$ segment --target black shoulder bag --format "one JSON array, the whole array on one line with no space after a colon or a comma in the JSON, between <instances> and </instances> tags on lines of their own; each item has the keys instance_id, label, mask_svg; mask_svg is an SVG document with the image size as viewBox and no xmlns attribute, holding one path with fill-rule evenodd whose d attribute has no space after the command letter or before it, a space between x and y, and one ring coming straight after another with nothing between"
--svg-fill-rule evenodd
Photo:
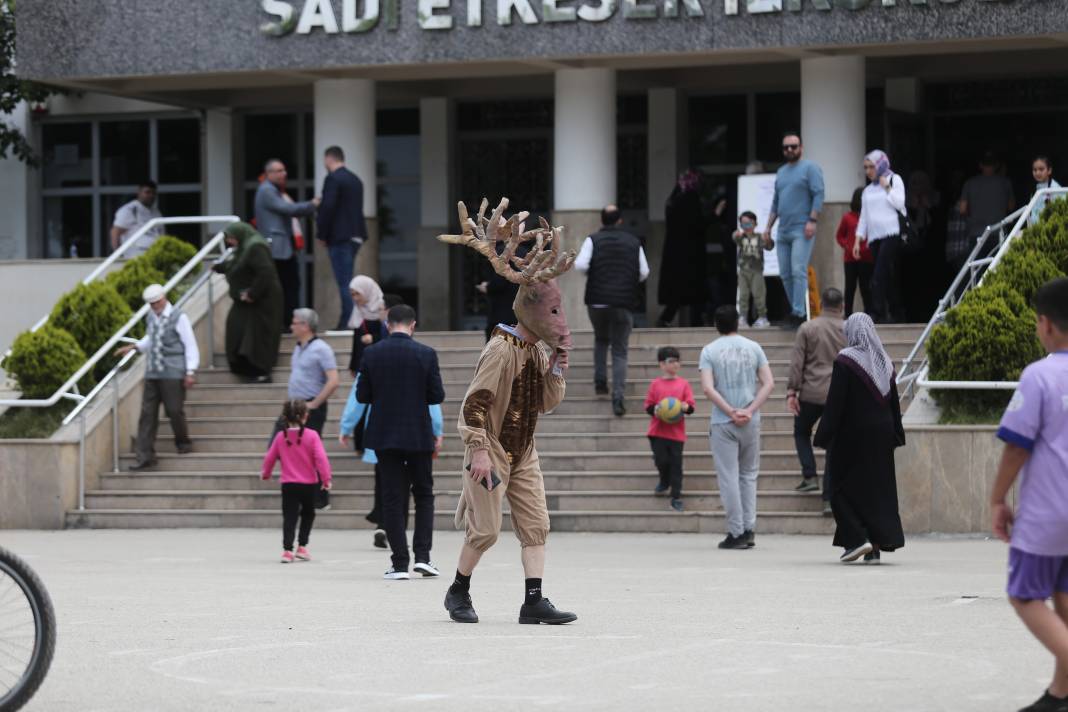
<instances>
[{"instance_id":1,"label":"black shoulder bag","mask_svg":"<svg viewBox=\"0 0 1068 712\"><path fill-rule=\"evenodd\" d=\"M923 247L921 236L912 223L907 213L907 206L904 210L898 211L899 235L902 241L902 251L906 254L915 254L921 251ZM891 188L893 184L893 177L890 181Z\"/></svg>"}]
</instances>

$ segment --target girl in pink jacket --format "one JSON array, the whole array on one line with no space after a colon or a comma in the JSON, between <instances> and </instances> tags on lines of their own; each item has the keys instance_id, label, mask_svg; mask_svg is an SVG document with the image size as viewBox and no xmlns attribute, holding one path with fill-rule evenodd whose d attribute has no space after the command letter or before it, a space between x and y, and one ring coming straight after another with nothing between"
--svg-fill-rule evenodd
<instances>
[{"instance_id":1,"label":"girl in pink jacket","mask_svg":"<svg viewBox=\"0 0 1068 712\"><path fill-rule=\"evenodd\" d=\"M288 400L281 413L287 427L275 436L264 458L261 479L270 480L276 461L281 461L281 486L283 521L283 544L282 563L292 563L294 558L309 561L311 557L306 547L316 514L316 500L320 489L329 490L331 486L331 467L318 432L304 427L309 413L304 400ZM294 556L293 545L298 516L300 520L298 546Z\"/></svg>"}]
</instances>

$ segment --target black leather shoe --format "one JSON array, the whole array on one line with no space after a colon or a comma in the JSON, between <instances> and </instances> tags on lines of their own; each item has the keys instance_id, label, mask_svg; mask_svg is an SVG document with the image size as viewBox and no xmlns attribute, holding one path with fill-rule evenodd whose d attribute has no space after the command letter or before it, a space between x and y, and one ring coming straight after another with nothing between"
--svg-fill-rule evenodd
<instances>
[{"instance_id":1,"label":"black leather shoe","mask_svg":"<svg viewBox=\"0 0 1068 712\"><path fill-rule=\"evenodd\" d=\"M152 459L144 462L138 462L133 464L128 467L128 471L136 472L148 469L156 465L158 460Z\"/></svg>"},{"instance_id":2,"label":"black leather shoe","mask_svg":"<svg viewBox=\"0 0 1068 712\"><path fill-rule=\"evenodd\" d=\"M578 619L576 614L556 609L549 599L543 597L535 604L525 604L520 607L519 624L537 624L542 623L551 625L571 623Z\"/></svg>"},{"instance_id":3,"label":"black leather shoe","mask_svg":"<svg viewBox=\"0 0 1068 712\"><path fill-rule=\"evenodd\" d=\"M451 585L448 590L444 601L444 605L450 616L453 621L461 623L477 623L479 620L477 614L473 608L472 600L469 592L463 591L455 591Z\"/></svg>"},{"instance_id":4,"label":"black leather shoe","mask_svg":"<svg viewBox=\"0 0 1068 712\"><path fill-rule=\"evenodd\" d=\"M595 383L595 395L608 395L609 391L607 384L603 383Z\"/></svg>"},{"instance_id":5,"label":"black leather shoe","mask_svg":"<svg viewBox=\"0 0 1068 712\"><path fill-rule=\"evenodd\" d=\"M620 417L624 416L626 414L626 410L625 405L623 400L619 399L613 401L613 412L615 416Z\"/></svg>"},{"instance_id":6,"label":"black leather shoe","mask_svg":"<svg viewBox=\"0 0 1068 712\"><path fill-rule=\"evenodd\" d=\"M182 443L184 444L177 445L176 448L177 453L182 455L189 454L193 452L193 447L192 443Z\"/></svg>"}]
</instances>

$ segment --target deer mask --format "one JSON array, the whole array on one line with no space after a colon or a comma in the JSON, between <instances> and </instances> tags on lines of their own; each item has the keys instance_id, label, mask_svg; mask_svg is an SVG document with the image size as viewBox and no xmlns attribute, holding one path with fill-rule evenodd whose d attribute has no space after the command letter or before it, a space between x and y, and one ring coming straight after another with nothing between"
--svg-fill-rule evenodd
<instances>
[{"instance_id":1,"label":"deer mask","mask_svg":"<svg viewBox=\"0 0 1068 712\"><path fill-rule=\"evenodd\" d=\"M513 308L519 322L528 330L555 350L568 350L571 346L571 337L562 303L562 294L554 279L572 268L575 260L574 250L560 254L562 227L551 227L542 217L539 228L522 233L522 224L530 214L524 211L513 215L506 221L502 218L508 206L508 199L503 197L490 218L485 217L489 202L483 198L476 220L471 219L463 202L457 203L462 235L441 235L437 238L445 243L466 245L483 255L492 265L497 273L520 287ZM519 244L534 240L534 244L524 258L515 257ZM496 254L495 243L498 239L503 240L506 246L500 255Z\"/></svg>"}]
</instances>

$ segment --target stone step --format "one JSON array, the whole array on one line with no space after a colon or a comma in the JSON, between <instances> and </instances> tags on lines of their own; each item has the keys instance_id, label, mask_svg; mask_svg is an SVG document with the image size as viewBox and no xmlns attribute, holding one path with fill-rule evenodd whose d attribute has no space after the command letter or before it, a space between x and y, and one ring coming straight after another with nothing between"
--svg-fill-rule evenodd
<instances>
[{"instance_id":1,"label":"stone step","mask_svg":"<svg viewBox=\"0 0 1068 712\"><path fill-rule=\"evenodd\" d=\"M71 511L66 514L67 528L104 528L127 529L162 528L251 528L278 529L281 525L281 517L276 506L263 510L121 510ZM571 512L550 511L552 530L559 532L707 533L719 537L726 531L723 513L694 511L679 513L669 510L654 512L575 511ZM815 512L758 511L757 530L758 534L801 534L830 536L834 529L833 520ZM364 519L365 511L332 509L317 515L314 528L321 529L370 530L373 526ZM453 513L440 511L435 513L435 528L439 530L454 530ZM511 520L506 513L502 527L502 537L507 537Z\"/></svg>"},{"instance_id":2,"label":"stone step","mask_svg":"<svg viewBox=\"0 0 1068 712\"><path fill-rule=\"evenodd\" d=\"M104 473L100 475L99 491L119 490L148 492L155 491L214 491L253 490L266 486L256 471L210 472L171 472L152 470L140 472ZM658 476L650 463L648 470L631 472L556 472L543 475L546 489L557 491L634 491L651 492L658 481ZM800 470L761 471L757 481L758 490L792 491L800 479ZM374 474L370 469L358 472L346 469L333 472L334 487L340 490L371 491L374 485ZM716 477L711 470L695 470L684 473L684 490L713 490L717 488ZM458 489L459 473L436 469L434 482L441 487Z\"/></svg>"},{"instance_id":3,"label":"stone step","mask_svg":"<svg viewBox=\"0 0 1068 712\"><path fill-rule=\"evenodd\" d=\"M94 490L86 493L86 507L92 511L116 509L262 510L281 505L276 484L264 483L260 490L208 491L186 491ZM669 499L646 492L582 492L546 491L546 502L551 511L617 511L638 512L661 511L669 508ZM757 497L757 508L780 511L817 512L823 510L819 494L772 491L760 491ZM373 506L373 491L339 490L331 493L331 505L344 510L369 511ZM691 490L684 492L686 508L695 511L722 511L718 491ZM435 494L435 510L454 512L460 495L458 490L437 490Z\"/></svg>"},{"instance_id":4,"label":"stone step","mask_svg":"<svg viewBox=\"0 0 1068 712\"><path fill-rule=\"evenodd\" d=\"M538 454L543 472L562 471L645 471L649 470L651 457L648 451L624 452L597 452L579 451L564 453L546 452ZM181 455L159 452L157 468L162 471L246 471L254 471L262 464L263 452L196 453ZM766 450L761 452L761 467L771 470L787 470L797 467L797 455L793 449L785 450ZM712 457L707 449L691 448L684 452L684 470L713 469ZM444 453L434 462L436 470L460 472L462 464L462 453ZM373 469L370 465L353 459L345 468L357 471ZM133 454L128 452L120 457L120 468L124 470L135 461ZM818 463L823 460L824 454L818 450L816 457Z\"/></svg>"},{"instance_id":5,"label":"stone step","mask_svg":"<svg viewBox=\"0 0 1068 712\"><path fill-rule=\"evenodd\" d=\"M650 452L650 443L643 433L589 433L585 434L563 433L542 433L537 436L539 450L559 454L575 451L606 452ZM258 449L266 451L271 430L269 425L258 434L248 435L214 434L200 435L195 438L194 448L197 453L254 452ZM795 447L792 433L778 432L764 432L761 436L761 447L767 450L785 450ZM327 428L324 445L331 457L355 456L351 445L343 446L334 435L338 431ZM692 447L708 449L707 434L707 421L703 417L691 426L688 436ZM446 432L442 455L459 455L464 449L459 434ZM171 453L175 452L175 442L170 439L157 438L156 451ZM700 430L702 424L706 429Z\"/></svg>"},{"instance_id":6,"label":"stone step","mask_svg":"<svg viewBox=\"0 0 1068 712\"><path fill-rule=\"evenodd\" d=\"M233 419L260 416L269 416L280 412L285 396L284 391L279 391L279 398L272 398L267 394L258 394L256 399L230 400L221 397L211 400L188 400L184 406L187 417L229 417ZM540 417L538 423L539 431L543 423L553 417L583 415L607 415L610 411L610 402L602 396L568 396L551 414ZM456 422L464 393L458 390L455 394L447 394L443 407L445 422ZM761 410L764 414L787 414L785 396L773 394ZM642 397L626 397L625 402L628 413L632 415L643 414L644 393ZM339 395L329 401L330 412L340 415L344 407L344 399ZM699 406L707 414L708 400L701 398Z\"/></svg>"},{"instance_id":7,"label":"stone step","mask_svg":"<svg viewBox=\"0 0 1068 712\"><path fill-rule=\"evenodd\" d=\"M644 437L649 425L650 417L642 413L617 418L610 414L610 401L605 401L599 414L566 416L557 413L539 418L537 429L538 440L553 433L583 434L588 433L623 433L638 437ZM233 435L257 435L266 438L272 430L276 418L263 415L242 417L187 417L187 425L193 437L223 433ZM762 416L762 433L792 432L793 416L787 413L774 413L764 412ZM691 438L707 435L708 416L698 414L689 419L687 428ZM341 408L331 408L325 428L328 439L339 432ZM159 444L174 436L169 420L162 418L158 438ZM445 416L445 435L456 434L456 412Z\"/></svg>"},{"instance_id":8,"label":"stone step","mask_svg":"<svg viewBox=\"0 0 1068 712\"><path fill-rule=\"evenodd\" d=\"M477 361L481 349L465 348L443 348L437 350L440 364L444 366L453 365L474 365ZM658 345L631 344L628 351L628 359L633 362L655 363ZM694 340L690 343L678 345L680 356L684 364L697 364L701 350L709 341ZM883 342L892 360L899 361L907 355L915 344L915 340L896 340ZM770 360L789 360L793 348L792 341L764 345L765 356ZM593 346L579 346L572 350L571 358L577 363L593 363ZM352 351L347 347L334 350L339 364L343 368L347 366ZM280 352L277 365L284 368L289 367L292 351L284 346ZM225 356L217 353L215 363L221 366L226 363Z\"/></svg>"}]
</instances>

